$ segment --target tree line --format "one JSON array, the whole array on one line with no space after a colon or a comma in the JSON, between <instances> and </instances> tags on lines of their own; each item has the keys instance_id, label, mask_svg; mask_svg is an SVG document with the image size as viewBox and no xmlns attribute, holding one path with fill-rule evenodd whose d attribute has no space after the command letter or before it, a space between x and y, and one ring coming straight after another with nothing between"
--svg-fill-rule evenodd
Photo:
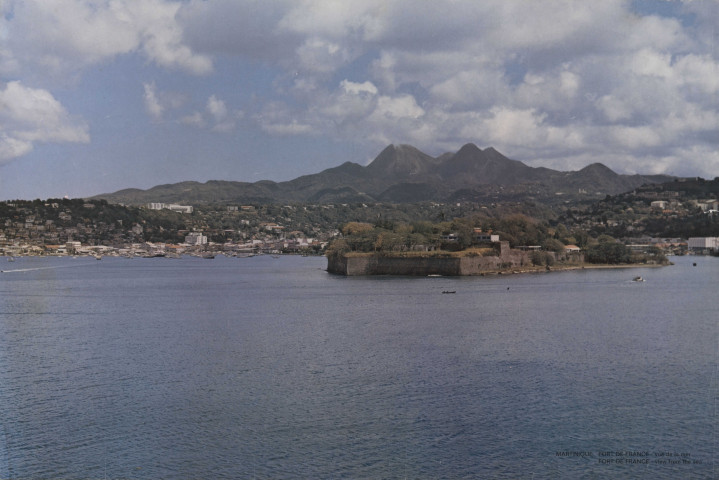
<instances>
[{"instance_id":1,"label":"tree line","mask_svg":"<svg viewBox=\"0 0 719 480\"><path fill-rule=\"evenodd\" d=\"M541 249L530 254L535 265L551 265L558 254L565 254L567 245L575 245L583 250L586 262L603 264L644 263L663 263L667 260L659 249L652 247L642 252L632 252L630 248L606 234L592 237L585 231L575 228L570 230L561 224L553 227L548 224L521 214L514 214L501 218L494 218L478 215L441 222L417 221L409 223L400 223L379 221L374 223L350 221L340 227L341 234L330 243L327 250L328 255L342 255L354 252L360 253L393 254L415 250L449 252L475 250L471 253L478 252L477 233L497 235L501 241L507 241L511 248L532 247ZM480 254L492 254L492 249L488 248Z\"/></svg>"}]
</instances>

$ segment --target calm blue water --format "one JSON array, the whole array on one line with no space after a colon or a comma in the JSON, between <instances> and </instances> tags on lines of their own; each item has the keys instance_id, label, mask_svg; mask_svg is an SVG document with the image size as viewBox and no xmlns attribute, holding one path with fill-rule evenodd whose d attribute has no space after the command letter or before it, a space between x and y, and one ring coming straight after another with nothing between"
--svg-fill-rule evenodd
<instances>
[{"instance_id":1,"label":"calm blue water","mask_svg":"<svg viewBox=\"0 0 719 480\"><path fill-rule=\"evenodd\" d=\"M213 260L24 258L0 266L0 376L0 479L50 478L570 478L718 478L717 437L719 258L674 257L675 266L660 269L596 270L472 278L340 277L327 274L325 258L282 257L218 258ZM600 452L648 451L649 457L600 456ZM650 460L648 464L600 463L625 458ZM630 281L641 274L647 282Z\"/></svg>"}]
</instances>

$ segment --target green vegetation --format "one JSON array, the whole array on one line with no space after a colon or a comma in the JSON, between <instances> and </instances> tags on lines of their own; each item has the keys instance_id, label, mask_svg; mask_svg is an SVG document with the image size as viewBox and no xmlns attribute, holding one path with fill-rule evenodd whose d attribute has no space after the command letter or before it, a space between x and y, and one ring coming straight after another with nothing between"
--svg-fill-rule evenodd
<instances>
[{"instance_id":1,"label":"green vegetation","mask_svg":"<svg viewBox=\"0 0 719 480\"><path fill-rule=\"evenodd\" d=\"M390 225L380 223L348 222L341 227L341 236L332 241L327 250L327 256L389 255L405 257L434 256L459 256L498 255L496 246L477 240L477 233L491 233L499 236L501 240L509 242L511 247L522 247L531 248L530 259L534 266L553 266L559 257L566 256L565 245L571 243L580 243L585 246L585 262L600 264L655 263L667 263L666 258L658 248L649 248L641 252L633 252L625 245L604 233L595 239L579 229L569 230L563 226L552 228L545 222L539 222L523 215L516 214L497 219L477 215L467 218L457 218L449 222L432 223L426 222L415 222L411 224L394 223Z\"/></svg>"},{"instance_id":2,"label":"green vegetation","mask_svg":"<svg viewBox=\"0 0 719 480\"><path fill-rule=\"evenodd\" d=\"M558 208L555 223L580 228L595 238L603 234L609 235L615 238L625 238L649 236L653 237L672 238L706 237L719 236L719 214L711 212L701 206L707 202L716 201L719 196L719 177L709 181L699 178L643 186L630 192L612 196L607 196L599 202L573 204ZM652 206L652 202L664 202L661 207Z\"/></svg>"},{"instance_id":3,"label":"green vegetation","mask_svg":"<svg viewBox=\"0 0 719 480\"><path fill-rule=\"evenodd\" d=\"M586 259L588 263L605 264L617 264L632 263L632 258L631 252L625 245L615 242L603 242L589 247L586 252Z\"/></svg>"},{"instance_id":4,"label":"green vegetation","mask_svg":"<svg viewBox=\"0 0 719 480\"><path fill-rule=\"evenodd\" d=\"M476 233L481 232L489 232L513 238L513 241L537 241L548 234L546 227L522 215L513 215L504 219L495 219L476 215L470 218L456 218L451 221L435 223L420 221L410 223L378 222L374 224L363 222L348 222L341 227L342 236L331 243L328 249L328 255L355 253L367 253L401 255L449 255L460 253L466 255L481 255L496 254L490 244L478 249L478 244L485 244L476 240ZM495 230L496 226L504 230Z\"/></svg>"}]
</instances>

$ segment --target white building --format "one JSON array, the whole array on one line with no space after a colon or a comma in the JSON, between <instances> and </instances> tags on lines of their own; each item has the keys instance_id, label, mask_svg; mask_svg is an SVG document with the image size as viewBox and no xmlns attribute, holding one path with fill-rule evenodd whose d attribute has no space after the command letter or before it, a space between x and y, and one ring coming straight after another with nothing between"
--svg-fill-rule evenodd
<instances>
[{"instance_id":1,"label":"white building","mask_svg":"<svg viewBox=\"0 0 719 480\"><path fill-rule=\"evenodd\" d=\"M188 206L175 204L153 203L148 203L146 208L153 210L169 209L169 210L178 212L183 213L193 213L193 206Z\"/></svg>"},{"instance_id":2,"label":"white building","mask_svg":"<svg viewBox=\"0 0 719 480\"><path fill-rule=\"evenodd\" d=\"M185 238L185 243L189 245L203 245L207 244L207 237L202 234L202 232L193 232L188 234Z\"/></svg>"},{"instance_id":3,"label":"white building","mask_svg":"<svg viewBox=\"0 0 719 480\"><path fill-rule=\"evenodd\" d=\"M692 237L688 239L688 249L691 251L715 250L719 249L719 237Z\"/></svg>"},{"instance_id":4,"label":"white building","mask_svg":"<svg viewBox=\"0 0 719 480\"><path fill-rule=\"evenodd\" d=\"M697 206L702 209L702 211L706 212L711 210L715 210L719 209L719 201L718 201L714 199L710 199L708 200L698 200L696 203Z\"/></svg>"},{"instance_id":5,"label":"white building","mask_svg":"<svg viewBox=\"0 0 719 480\"><path fill-rule=\"evenodd\" d=\"M174 211L182 213L191 213L193 212L193 208L192 206L188 206L173 204L169 204L171 205L166 205L166 208L172 211Z\"/></svg>"},{"instance_id":6,"label":"white building","mask_svg":"<svg viewBox=\"0 0 719 480\"><path fill-rule=\"evenodd\" d=\"M495 243L500 241L499 237L500 236L495 234L481 233L475 233L475 241L479 243L488 242L490 242Z\"/></svg>"}]
</instances>

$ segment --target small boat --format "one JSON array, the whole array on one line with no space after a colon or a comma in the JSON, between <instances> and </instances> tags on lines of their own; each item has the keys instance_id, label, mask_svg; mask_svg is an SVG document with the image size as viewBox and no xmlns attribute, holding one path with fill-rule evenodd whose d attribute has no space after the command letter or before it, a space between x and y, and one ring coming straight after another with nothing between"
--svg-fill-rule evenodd
<instances>
[{"instance_id":1,"label":"small boat","mask_svg":"<svg viewBox=\"0 0 719 480\"><path fill-rule=\"evenodd\" d=\"M633 278L633 281L638 282L642 282L646 281L640 276L638 276Z\"/></svg>"},{"instance_id":2,"label":"small boat","mask_svg":"<svg viewBox=\"0 0 719 480\"><path fill-rule=\"evenodd\" d=\"M454 294L457 292L455 291L442 291L442 294Z\"/></svg>"}]
</instances>

